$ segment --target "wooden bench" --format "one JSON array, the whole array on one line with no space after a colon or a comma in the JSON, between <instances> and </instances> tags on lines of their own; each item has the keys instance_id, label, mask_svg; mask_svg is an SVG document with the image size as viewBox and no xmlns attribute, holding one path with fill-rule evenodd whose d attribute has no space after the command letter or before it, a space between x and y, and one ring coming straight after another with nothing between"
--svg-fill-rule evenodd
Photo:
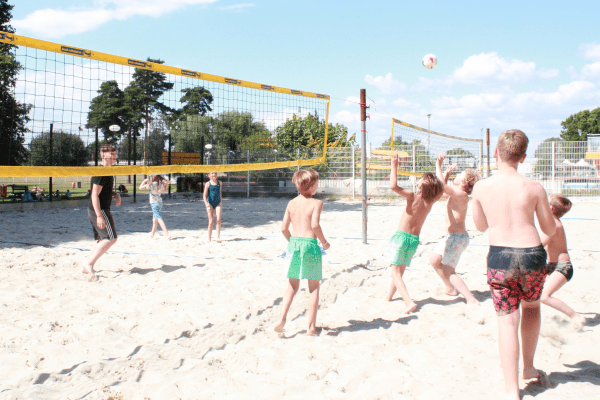
<instances>
[{"instance_id":1,"label":"wooden bench","mask_svg":"<svg viewBox=\"0 0 600 400\"><path fill-rule=\"evenodd\" d=\"M11 187L12 191L12 193L8 196L11 197L13 201L18 198L23 199L24 194L26 189L27 190L28 190L28 186L24 185L20 185L10 184L12 185L7 185L7 187Z\"/></svg>"}]
</instances>

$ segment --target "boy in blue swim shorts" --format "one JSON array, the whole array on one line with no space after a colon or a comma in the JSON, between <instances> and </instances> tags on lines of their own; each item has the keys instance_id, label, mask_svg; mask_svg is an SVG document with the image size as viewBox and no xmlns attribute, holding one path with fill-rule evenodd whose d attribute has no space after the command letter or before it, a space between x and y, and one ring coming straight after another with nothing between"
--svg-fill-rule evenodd
<instances>
[{"instance_id":1,"label":"boy in blue swim shorts","mask_svg":"<svg viewBox=\"0 0 600 400\"><path fill-rule=\"evenodd\" d=\"M277 332L282 333L286 322L286 318L293 299L299 288L300 279L307 279L309 292L308 323L307 335L312 336L320 335L316 328L316 316L318 308L320 282L322 278L322 267L321 250L316 239L318 238L326 251L330 246L322 232L320 225L320 216L323 205L322 201L312 198L318 187L319 175L315 170L309 169L297 171L294 175L292 180L295 184L300 194L289 203L286 209L281 229L284 236L288 241L286 260L288 267L288 285L283 300L281 316L274 329ZM289 230L290 223L293 227L293 236Z\"/></svg>"},{"instance_id":2,"label":"boy in blue swim shorts","mask_svg":"<svg viewBox=\"0 0 600 400\"><path fill-rule=\"evenodd\" d=\"M443 189L443 183L432 173L424 173L417 184L418 189L416 193L398 186L397 181L398 153L395 151L391 159L390 189L399 195L406 198L407 203L403 213L397 230L390 240L384 253L384 259L390 263L392 268L392 281L386 300L391 301L397 289L405 303L404 313L408 314L415 311L418 306L411 300L402 277L405 270L410 264L419 244L419 235L426 218L435 202L441 197Z\"/></svg>"},{"instance_id":3,"label":"boy in blue swim shorts","mask_svg":"<svg viewBox=\"0 0 600 400\"><path fill-rule=\"evenodd\" d=\"M461 255L466 249L469 243L469 236L466 229L465 222L469 200L469 195L478 179L477 172L471 169L466 169L457 175L453 181L453 187L447 184L448 178L457 166L456 164L448 166L443 174L441 167L445 158L445 154L441 153L437 156L436 169L436 175L443 183L444 196L448 196L445 221L447 234L442 239L435 248L429 259L430 263L441 278L445 286L444 294L455 296L459 293L465 297L467 304L480 305L472 294L461 277L456 274L456 267Z\"/></svg>"}]
</instances>

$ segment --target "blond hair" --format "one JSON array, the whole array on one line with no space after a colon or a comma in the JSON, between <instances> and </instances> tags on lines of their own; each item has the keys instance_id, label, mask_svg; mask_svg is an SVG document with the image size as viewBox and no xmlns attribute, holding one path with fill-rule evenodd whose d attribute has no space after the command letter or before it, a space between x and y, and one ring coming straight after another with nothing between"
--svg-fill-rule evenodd
<instances>
[{"instance_id":1,"label":"blond hair","mask_svg":"<svg viewBox=\"0 0 600 400\"><path fill-rule=\"evenodd\" d=\"M111 152L116 152L116 148L112 145L108 144L105 144L101 146L99 150L100 153Z\"/></svg>"},{"instance_id":2,"label":"blond hair","mask_svg":"<svg viewBox=\"0 0 600 400\"><path fill-rule=\"evenodd\" d=\"M558 218L560 218L564 215L570 210L572 206L572 202L565 196L561 194L553 194L549 197L549 201L553 214Z\"/></svg>"},{"instance_id":3,"label":"blond hair","mask_svg":"<svg viewBox=\"0 0 600 400\"><path fill-rule=\"evenodd\" d=\"M313 169L307 169L305 170L300 170L296 172L293 176L292 181L296 186L300 193L306 193L319 179L319 174Z\"/></svg>"},{"instance_id":4,"label":"blond hair","mask_svg":"<svg viewBox=\"0 0 600 400\"><path fill-rule=\"evenodd\" d=\"M468 195L472 193L473 187L478 180L479 180L479 176L475 170L469 168L464 170L464 174L463 183L465 190L465 191Z\"/></svg>"},{"instance_id":5,"label":"blond hair","mask_svg":"<svg viewBox=\"0 0 600 400\"><path fill-rule=\"evenodd\" d=\"M420 180L419 187L419 191L421 195L425 201L432 201L437 199L442 194L443 190L443 184L436 176L436 175L430 172L425 172L422 176Z\"/></svg>"},{"instance_id":6,"label":"blond hair","mask_svg":"<svg viewBox=\"0 0 600 400\"><path fill-rule=\"evenodd\" d=\"M525 133L517 129L503 131L498 139L497 148L498 154L502 161L513 162L518 162L526 153L529 140Z\"/></svg>"}]
</instances>

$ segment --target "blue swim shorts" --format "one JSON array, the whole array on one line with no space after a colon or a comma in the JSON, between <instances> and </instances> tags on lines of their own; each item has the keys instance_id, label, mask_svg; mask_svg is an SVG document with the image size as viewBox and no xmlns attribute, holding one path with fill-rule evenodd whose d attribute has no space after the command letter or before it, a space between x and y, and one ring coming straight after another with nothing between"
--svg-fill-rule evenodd
<instances>
[{"instance_id":1,"label":"blue swim shorts","mask_svg":"<svg viewBox=\"0 0 600 400\"><path fill-rule=\"evenodd\" d=\"M161 209L162 209L163 204L162 202L158 202L156 203L150 203L153 213L153 219L162 219Z\"/></svg>"}]
</instances>

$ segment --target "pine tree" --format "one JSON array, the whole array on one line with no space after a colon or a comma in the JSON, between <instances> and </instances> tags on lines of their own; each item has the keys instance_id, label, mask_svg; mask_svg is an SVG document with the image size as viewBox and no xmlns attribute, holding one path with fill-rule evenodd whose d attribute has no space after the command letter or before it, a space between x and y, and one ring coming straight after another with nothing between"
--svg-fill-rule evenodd
<instances>
[{"instance_id":1,"label":"pine tree","mask_svg":"<svg viewBox=\"0 0 600 400\"><path fill-rule=\"evenodd\" d=\"M116 81L112 80L103 82L98 91L99 95L92 99L90 106L90 110L88 114L88 121L85 127L92 129L97 128L101 130L106 140L112 144L116 143L126 128L124 104L124 93L119 87ZM117 125L122 129L117 132L110 131L109 128L112 125Z\"/></svg>"},{"instance_id":2,"label":"pine tree","mask_svg":"<svg viewBox=\"0 0 600 400\"><path fill-rule=\"evenodd\" d=\"M16 47L5 43L0 43L0 165L21 165L27 160L28 152L24 145L25 135L28 131L27 124L30 119L28 115L32 105L20 103L14 98L14 92L16 85L18 72L22 67L16 60L14 51ZM0 31L11 33L16 32L9 23L12 17L11 11L13 6L8 4L7 0L0 0Z\"/></svg>"}]
</instances>

